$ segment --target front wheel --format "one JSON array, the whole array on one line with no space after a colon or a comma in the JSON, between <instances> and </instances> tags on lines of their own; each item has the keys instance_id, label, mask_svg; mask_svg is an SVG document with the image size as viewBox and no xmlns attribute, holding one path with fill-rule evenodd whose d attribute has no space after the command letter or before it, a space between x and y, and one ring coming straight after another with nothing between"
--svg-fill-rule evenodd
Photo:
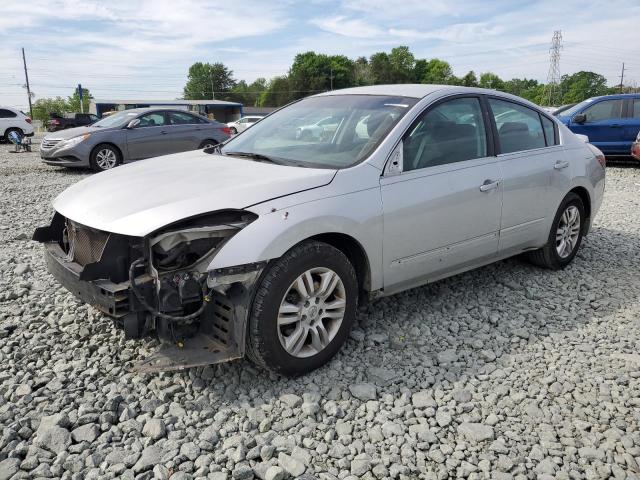
<instances>
[{"instance_id":1,"label":"front wheel","mask_svg":"<svg viewBox=\"0 0 640 480\"><path fill-rule=\"evenodd\" d=\"M307 241L293 248L282 257L269 266L258 287L251 311L247 344L247 354L254 363L278 373L290 376L306 373L325 364L336 354L347 338L355 318L358 294L358 284L354 268L345 255L339 250L325 243L314 241Z\"/></svg>"},{"instance_id":2,"label":"front wheel","mask_svg":"<svg viewBox=\"0 0 640 480\"><path fill-rule=\"evenodd\" d=\"M217 145L219 143L214 140L208 139L209 140L205 140L200 144L199 149L204 149L211 148Z\"/></svg>"},{"instance_id":3,"label":"front wheel","mask_svg":"<svg viewBox=\"0 0 640 480\"><path fill-rule=\"evenodd\" d=\"M234 135L238 133L237 129L234 127L230 127L230 131L232 135Z\"/></svg>"},{"instance_id":4,"label":"front wheel","mask_svg":"<svg viewBox=\"0 0 640 480\"><path fill-rule=\"evenodd\" d=\"M581 198L571 191L562 201L553 221L547 243L543 248L528 253L528 259L536 265L555 270L563 269L573 260L580 246L585 228L586 217L584 205Z\"/></svg>"},{"instance_id":5,"label":"front wheel","mask_svg":"<svg viewBox=\"0 0 640 480\"><path fill-rule=\"evenodd\" d=\"M122 158L120 153L114 146L107 144L100 144L95 147L91 154L90 162L92 170L100 172L114 168L122 162Z\"/></svg>"}]
</instances>

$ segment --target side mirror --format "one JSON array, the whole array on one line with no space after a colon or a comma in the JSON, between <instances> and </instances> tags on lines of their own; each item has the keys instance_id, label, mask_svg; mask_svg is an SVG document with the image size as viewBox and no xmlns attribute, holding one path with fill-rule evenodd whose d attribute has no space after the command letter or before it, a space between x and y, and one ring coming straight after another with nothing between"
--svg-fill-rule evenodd
<instances>
[{"instance_id":1,"label":"side mirror","mask_svg":"<svg viewBox=\"0 0 640 480\"><path fill-rule=\"evenodd\" d=\"M585 122L586 122L586 115L583 113L579 113L574 116L572 120L575 123L581 124Z\"/></svg>"},{"instance_id":2,"label":"side mirror","mask_svg":"<svg viewBox=\"0 0 640 480\"><path fill-rule=\"evenodd\" d=\"M140 124L140 120L138 119L134 119L129 122L126 128L128 129L132 129L139 125Z\"/></svg>"}]
</instances>

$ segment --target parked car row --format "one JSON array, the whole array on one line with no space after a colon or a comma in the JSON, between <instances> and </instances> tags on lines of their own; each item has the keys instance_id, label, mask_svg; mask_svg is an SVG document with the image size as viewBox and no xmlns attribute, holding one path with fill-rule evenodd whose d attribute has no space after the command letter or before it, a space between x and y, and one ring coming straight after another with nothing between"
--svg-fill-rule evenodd
<instances>
[{"instance_id":1,"label":"parked car row","mask_svg":"<svg viewBox=\"0 0 640 480\"><path fill-rule=\"evenodd\" d=\"M349 336L360 300L388 295L520 254L548 269L562 269L573 260L601 205L605 182L605 161L602 152L535 105L515 96L486 89L427 85L384 85L327 92L303 99L273 113L216 149L182 153L130 165L81 180L55 199L52 223L35 231L34 240L44 243L47 266L55 278L72 292L117 320L128 339L152 335L162 341L162 350L138 367L143 371L182 368L237 359L247 354L256 364L290 376L307 372L331 360ZM86 152L101 151L109 138L130 155L132 145L146 147L144 137L176 111L125 111L86 129L87 140L77 140ZM330 127L331 135L316 134L318 125Z\"/></svg>"}]
</instances>

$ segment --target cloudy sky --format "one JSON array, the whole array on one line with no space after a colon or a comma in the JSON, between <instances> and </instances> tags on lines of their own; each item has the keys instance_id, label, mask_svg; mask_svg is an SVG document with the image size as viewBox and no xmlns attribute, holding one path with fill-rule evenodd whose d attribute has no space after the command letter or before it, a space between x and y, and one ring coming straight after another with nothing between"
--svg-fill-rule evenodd
<instances>
[{"instance_id":1,"label":"cloudy sky","mask_svg":"<svg viewBox=\"0 0 640 480\"><path fill-rule=\"evenodd\" d=\"M357 57L407 44L418 58L438 57L450 61L455 74L492 71L504 78L525 77L546 81L549 62L549 46L554 29L563 31L563 47L560 67L563 74L587 69L604 74L611 85L618 83L623 60L626 64L625 82L640 84L640 28L636 28L640 12L640 0L581 1L479 0L304 0L235 0L109 0L0 0L0 104L24 108L27 104L20 48L25 47L31 84L37 98L57 95L68 96L78 82L89 89L96 98L124 99L129 98L172 99L181 95L189 65L196 61L223 62L234 71L235 78L249 80L286 73L296 52L313 51Z\"/></svg>"}]
</instances>

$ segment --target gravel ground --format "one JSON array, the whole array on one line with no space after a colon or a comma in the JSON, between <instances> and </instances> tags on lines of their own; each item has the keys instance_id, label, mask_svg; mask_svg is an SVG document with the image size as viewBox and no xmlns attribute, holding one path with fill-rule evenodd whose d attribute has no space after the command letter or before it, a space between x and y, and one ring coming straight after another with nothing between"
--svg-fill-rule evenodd
<instances>
[{"instance_id":1,"label":"gravel ground","mask_svg":"<svg viewBox=\"0 0 640 480\"><path fill-rule=\"evenodd\" d=\"M94 309L79 303L46 273L40 246L28 240L34 228L50 220L50 202L58 192L89 174L43 166L35 154L12 154L8 145L0 145L0 426L0 479L34 478L215 479L442 479L446 478L493 479L640 479L640 269L640 168L608 168L607 196L594 228L572 265L562 272L543 271L514 259L375 302L358 320L358 325L340 354L326 367L298 379L275 378L244 361L182 372L140 376L129 372L130 363L149 354L152 344L128 340Z\"/></svg>"}]
</instances>

